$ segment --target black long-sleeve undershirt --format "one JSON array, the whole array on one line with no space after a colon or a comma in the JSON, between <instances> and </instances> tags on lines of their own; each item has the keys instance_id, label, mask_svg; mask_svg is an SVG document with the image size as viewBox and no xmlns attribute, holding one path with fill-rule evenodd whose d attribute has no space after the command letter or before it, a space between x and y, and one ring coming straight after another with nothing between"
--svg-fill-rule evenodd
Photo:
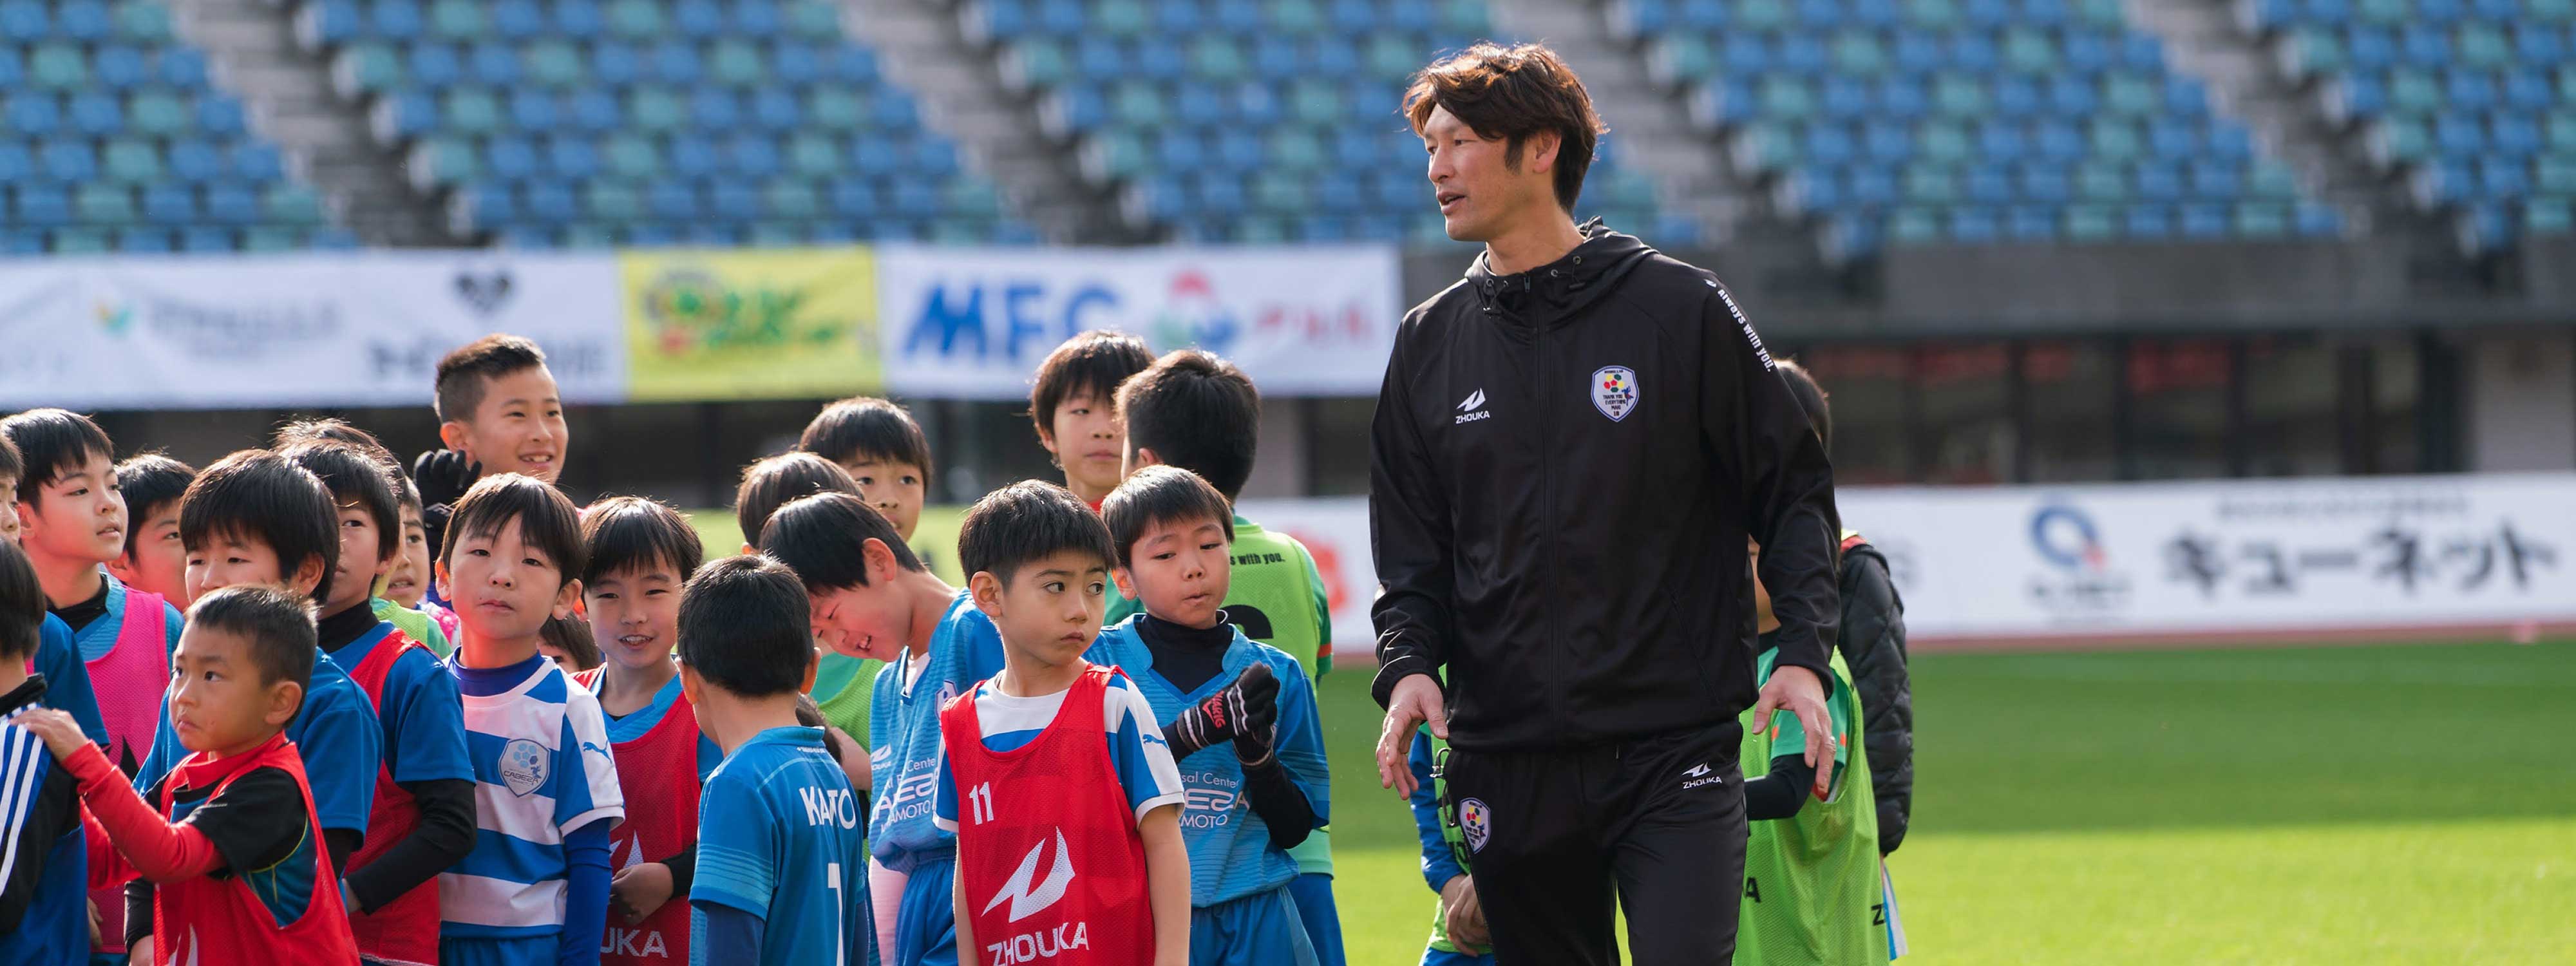
<instances>
[{"instance_id":1,"label":"black long-sleeve undershirt","mask_svg":"<svg viewBox=\"0 0 2576 966\"><path fill-rule=\"evenodd\" d=\"M419 820L412 833L363 866L343 874L360 911L374 911L409 892L456 864L472 850L476 840L475 782L465 779L435 779L395 783L412 796Z\"/></svg>"},{"instance_id":2,"label":"black long-sleeve undershirt","mask_svg":"<svg viewBox=\"0 0 2576 966\"><path fill-rule=\"evenodd\" d=\"M1190 628L1146 615L1138 623L1138 635L1154 658L1154 672L1185 693L1194 691L1222 673L1223 655L1236 636L1236 626L1222 622L1209 629ZM1265 766L1245 769L1245 795L1249 808L1265 822L1272 845L1284 850L1300 844L1312 833L1316 817L1311 802L1273 755Z\"/></svg>"},{"instance_id":3,"label":"black long-sleeve undershirt","mask_svg":"<svg viewBox=\"0 0 2576 966\"><path fill-rule=\"evenodd\" d=\"M1744 790L1748 820L1758 821L1786 818L1796 815L1810 798L1816 771L1807 764L1802 752L1772 758L1769 774L1745 781Z\"/></svg>"}]
</instances>

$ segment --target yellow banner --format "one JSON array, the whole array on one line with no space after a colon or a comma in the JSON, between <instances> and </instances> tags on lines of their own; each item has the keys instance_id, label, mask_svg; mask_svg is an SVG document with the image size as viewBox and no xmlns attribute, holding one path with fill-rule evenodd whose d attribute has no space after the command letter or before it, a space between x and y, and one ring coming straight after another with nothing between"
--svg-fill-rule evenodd
<instances>
[{"instance_id":1,"label":"yellow banner","mask_svg":"<svg viewBox=\"0 0 2576 966\"><path fill-rule=\"evenodd\" d=\"M870 249L856 246L826 249L626 251L619 254L622 296L629 353L630 399L638 401L688 401L828 397L880 392L884 383L877 338L875 260Z\"/></svg>"}]
</instances>

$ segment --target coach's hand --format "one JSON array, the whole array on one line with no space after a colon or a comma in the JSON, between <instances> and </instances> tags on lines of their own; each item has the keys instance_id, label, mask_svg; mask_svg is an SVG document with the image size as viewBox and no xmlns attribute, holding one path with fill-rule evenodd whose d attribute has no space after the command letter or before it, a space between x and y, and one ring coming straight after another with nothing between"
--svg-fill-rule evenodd
<instances>
[{"instance_id":1,"label":"coach's hand","mask_svg":"<svg viewBox=\"0 0 2576 966\"><path fill-rule=\"evenodd\" d=\"M1770 679L1761 690L1753 711L1754 719L1776 736L1777 726L1773 716L1775 711L1786 711L1795 715L1801 724L1805 739L1805 761L1814 771L1813 795L1821 800L1829 793L1838 737L1834 732L1821 683L1810 669L1792 665L1783 665L1775 668Z\"/></svg>"},{"instance_id":2,"label":"coach's hand","mask_svg":"<svg viewBox=\"0 0 2576 966\"><path fill-rule=\"evenodd\" d=\"M1402 678L1392 689L1376 756L1383 788L1393 788L1408 799L1419 786L1406 760L1416 728L1427 721L1434 736L1444 740L1449 738L1448 716L1437 680L1429 674L1413 674Z\"/></svg>"}]
</instances>

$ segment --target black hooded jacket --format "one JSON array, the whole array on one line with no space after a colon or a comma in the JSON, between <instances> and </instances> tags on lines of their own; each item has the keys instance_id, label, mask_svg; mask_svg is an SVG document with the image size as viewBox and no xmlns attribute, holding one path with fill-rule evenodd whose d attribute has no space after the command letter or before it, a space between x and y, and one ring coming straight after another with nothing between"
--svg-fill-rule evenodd
<instances>
[{"instance_id":1,"label":"black hooded jacket","mask_svg":"<svg viewBox=\"0 0 2576 966\"><path fill-rule=\"evenodd\" d=\"M1372 690L1382 705L1402 676L1445 673L1453 745L1470 751L1559 748L1732 723L1755 699L1754 613L1745 572L1748 534L1762 544L1761 575L1783 627L1780 664L1808 667L1823 681L1838 619L1835 561L1839 529L1826 454L1754 332L1712 274L1666 257L1594 220L1583 227L1587 240L1558 261L1514 276L1493 276L1480 257L1465 279L1409 312L1397 334L1372 429L1371 531L1382 592L1373 609L1380 669Z\"/></svg>"}]
</instances>

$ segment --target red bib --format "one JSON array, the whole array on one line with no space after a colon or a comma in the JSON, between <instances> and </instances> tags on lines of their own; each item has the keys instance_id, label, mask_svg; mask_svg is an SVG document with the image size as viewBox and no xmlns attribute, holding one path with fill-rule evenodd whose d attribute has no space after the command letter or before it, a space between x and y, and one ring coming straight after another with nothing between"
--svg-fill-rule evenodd
<instances>
[{"instance_id":1,"label":"red bib","mask_svg":"<svg viewBox=\"0 0 2576 966\"><path fill-rule=\"evenodd\" d=\"M307 808L306 828L314 870L311 896L300 919L280 924L242 876L197 876L156 886L153 931L157 966L204 966L211 963L237 963L252 966L345 966L359 959L317 818L299 751L281 733L251 752L211 762L194 753L179 762L165 781L158 806L165 819L170 815L176 789L214 784L216 797L236 778L260 767L275 767L292 774Z\"/></svg>"},{"instance_id":2,"label":"red bib","mask_svg":"<svg viewBox=\"0 0 2576 966\"><path fill-rule=\"evenodd\" d=\"M701 785L697 770L700 733L691 704L684 695L675 700L650 730L632 741L611 743L628 815L611 830L611 874L640 863L655 862L679 853L696 839ZM629 927L621 916L612 915L603 937L601 961L606 966L688 963L691 915L687 895L675 895L641 923ZM571 676L581 686L595 688L603 669L594 669Z\"/></svg>"},{"instance_id":3,"label":"red bib","mask_svg":"<svg viewBox=\"0 0 2576 966\"><path fill-rule=\"evenodd\" d=\"M130 777L136 773L151 751L159 722L160 704L170 676L165 598L125 585L123 611L114 645L100 659L84 661L108 736L106 756ZM94 874L91 895L101 914L99 950L122 953L126 948L122 940L124 919L123 884L129 876L117 875L113 881L100 882L101 876ZM117 869L113 847L92 826L88 840L88 855L92 870Z\"/></svg>"},{"instance_id":4,"label":"red bib","mask_svg":"<svg viewBox=\"0 0 2576 966\"><path fill-rule=\"evenodd\" d=\"M1154 958L1153 922L1142 840L1104 741L1101 714L1107 682L1114 669L1094 666L1076 679L1050 725L1028 745L1004 753L987 750L971 689L941 710L942 735L958 797L957 873L980 952L969 954L984 962L1046 962L1050 966L1129 965Z\"/></svg>"},{"instance_id":5,"label":"red bib","mask_svg":"<svg viewBox=\"0 0 2576 966\"><path fill-rule=\"evenodd\" d=\"M369 914L352 912L349 923L359 949L369 958L398 966L430 966L438 962L438 939L441 909L435 876ZM389 769L380 760L365 840L350 860L352 869L365 867L417 829L420 817L413 795L395 783ZM405 652L426 647L395 628L374 646L364 661L347 672L381 714L384 687L389 673Z\"/></svg>"}]
</instances>

